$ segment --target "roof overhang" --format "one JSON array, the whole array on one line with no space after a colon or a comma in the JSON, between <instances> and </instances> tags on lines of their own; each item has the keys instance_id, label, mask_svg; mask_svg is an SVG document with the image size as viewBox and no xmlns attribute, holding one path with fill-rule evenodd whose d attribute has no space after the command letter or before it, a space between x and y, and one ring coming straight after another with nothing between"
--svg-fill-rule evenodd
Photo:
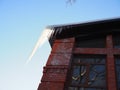
<instances>
[{"instance_id":1,"label":"roof overhang","mask_svg":"<svg viewBox=\"0 0 120 90\"><path fill-rule=\"evenodd\" d=\"M79 36L84 37L90 35L94 35L110 33L115 33L120 32L120 18L116 18L114 19L110 19L104 20L94 21L82 23L75 24L59 25L48 26L47 28L54 31L54 33L52 33L49 39L50 44L52 45L55 39L61 39L74 37Z\"/></svg>"}]
</instances>

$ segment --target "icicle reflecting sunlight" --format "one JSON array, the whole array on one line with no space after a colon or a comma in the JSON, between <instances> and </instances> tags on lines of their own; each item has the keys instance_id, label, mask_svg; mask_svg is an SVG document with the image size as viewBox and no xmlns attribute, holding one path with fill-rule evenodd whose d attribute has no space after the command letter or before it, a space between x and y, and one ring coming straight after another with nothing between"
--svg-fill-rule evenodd
<instances>
[{"instance_id":1,"label":"icicle reflecting sunlight","mask_svg":"<svg viewBox=\"0 0 120 90\"><path fill-rule=\"evenodd\" d=\"M50 29L48 29L46 28L42 33L37 42L35 46L32 51L32 52L29 57L29 58L26 63L29 63L34 55L38 48L42 46L50 37L51 35L54 31Z\"/></svg>"}]
</instances>

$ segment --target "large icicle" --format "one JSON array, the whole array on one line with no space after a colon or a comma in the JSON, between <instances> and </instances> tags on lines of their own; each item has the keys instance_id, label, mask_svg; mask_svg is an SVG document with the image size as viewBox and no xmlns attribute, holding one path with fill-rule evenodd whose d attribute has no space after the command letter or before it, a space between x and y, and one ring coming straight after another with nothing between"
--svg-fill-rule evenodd
<instances>
[{"instance_id":1,"label":"large icicle","mask_svg":"<svg viewBox=\"0 0 120 90\"><path fill-rule=\"evenodd\" d=\"M37 42L34 48L33 49L32 53L30 54L29 58L26 63L30 62L31 60L38 48L42 46L47 40L48 39L49 39L51 35L54 31L50 29L46 28L42 33Z\"/></svg>"}]
</instances>

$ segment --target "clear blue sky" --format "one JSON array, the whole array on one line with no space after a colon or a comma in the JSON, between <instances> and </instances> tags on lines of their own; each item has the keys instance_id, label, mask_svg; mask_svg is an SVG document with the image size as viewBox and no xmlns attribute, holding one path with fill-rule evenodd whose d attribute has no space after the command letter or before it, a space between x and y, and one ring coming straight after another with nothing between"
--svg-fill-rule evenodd
<instances>
[{"instance_id":1,"label":"clear blue sky","mask_svg":"<svg viewBox=\"0 0 120 90\"><path fill-rule=\"evenodd\" d=\"M38 49L31 62L27 64L26 63L27 60L31 52L41 33L47 25L52 25L68 23L74 23L81 22L92 21L100 19L104 19L111 18L120 17L120 0L77 0L77 2L72 5L66 5L65 0L0 0L0 90L37 90L38 85L40 81L42 74L42 70L43 66L45 66L46 61L50 52L50 47L47 41L41 48Z\"/></svg>"}]
</instances>

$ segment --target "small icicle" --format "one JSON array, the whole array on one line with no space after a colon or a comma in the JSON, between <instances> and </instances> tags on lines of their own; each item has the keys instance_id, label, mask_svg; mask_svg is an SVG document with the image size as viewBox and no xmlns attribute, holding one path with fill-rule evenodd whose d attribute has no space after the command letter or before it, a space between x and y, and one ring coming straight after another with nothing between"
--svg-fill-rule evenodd
<instances>
[{"instance_id":1,"label":"small icicle","mask_svg":"<svg viewBox=\"0 0 120 90\"><path fill-rule=\"evenodd\" d=\"M59 34L62 32L63 28L60 28L59 30Z\"/></svg>"}]
</instances>

